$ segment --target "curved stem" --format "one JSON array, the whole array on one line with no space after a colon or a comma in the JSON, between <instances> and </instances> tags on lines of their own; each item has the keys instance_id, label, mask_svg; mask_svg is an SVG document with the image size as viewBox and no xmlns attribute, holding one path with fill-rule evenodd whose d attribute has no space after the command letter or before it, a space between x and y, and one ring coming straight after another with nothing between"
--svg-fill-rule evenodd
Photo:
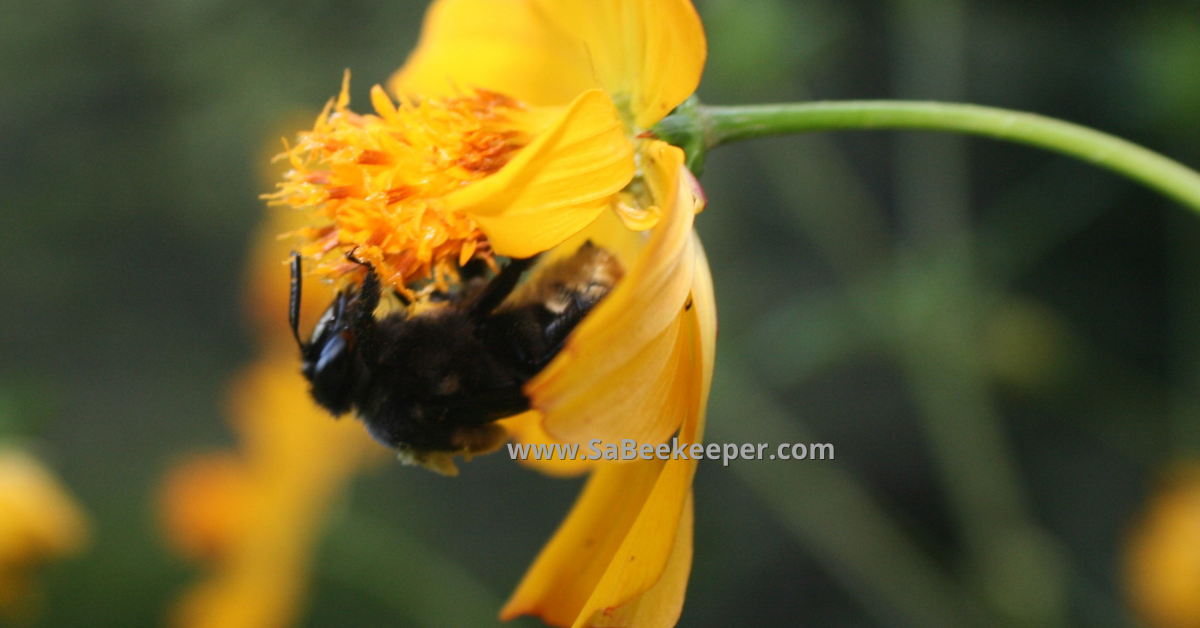
<instances>
[{"instance_id":1,"label":"curved stem","mask_svg":"<svg viewBox=\"0 0 1200 628\"><path fill-rule=\"evenodd\" d=\"M1035 114L982 106L952 103L880 100L876 101L837 101L749 106L713 107L701 106L699 116L705 147L709 149L733 141L793 133L836 130L923 130L965 133L1034 146L1072 156L1138 181L1200 212L1200 174L1176 161L1120 138L1079 125Z\"/></svg>"}]
</instances>

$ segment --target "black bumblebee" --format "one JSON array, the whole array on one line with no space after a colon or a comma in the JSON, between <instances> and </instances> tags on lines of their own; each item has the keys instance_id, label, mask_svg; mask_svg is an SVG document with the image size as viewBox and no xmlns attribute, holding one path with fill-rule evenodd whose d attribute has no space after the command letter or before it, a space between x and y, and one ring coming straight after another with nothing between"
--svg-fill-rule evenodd
<instances>
[{"instance_id":1,"label":"black bumblebee","mask_svg":"<svg viewBox=\"0 0 1200 628\"><path fill-rule=\"evenodd\" d=\"M492 422L530 409L521 387L551 361L576 325L609 293L623 273L615 255L588 242L570 256L532 271L529 280L517 287L521 277L537 258L511 260L489 280L484 278L487 267L476 261L464 268L461 285L413 315L411 305L400 297L406 308L376 319L382 293L380 281L371 265L346 256L367 269L361 285L338 293L315 327L309 342L300 340L301 257L293 255L289 322L300 348L304 376L310 381L313 399L337 417L353 409L375 439L398 450L406 462L423 464L443 473L454 473L453 455L491 452L502 444L506 432Z\"/></svg>"}]
</instances>

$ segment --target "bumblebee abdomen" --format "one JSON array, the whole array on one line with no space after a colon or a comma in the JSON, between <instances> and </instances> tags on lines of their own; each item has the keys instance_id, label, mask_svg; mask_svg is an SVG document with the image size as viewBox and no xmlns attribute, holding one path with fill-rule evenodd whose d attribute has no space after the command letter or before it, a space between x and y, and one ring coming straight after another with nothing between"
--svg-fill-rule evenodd
<instances>
[{"instance_id":1,"label":"bumblebee abdomen","mask_svg":"<svg viewBox=\"0 0 1200 628\"><path fill-rule=\"evenodd\" d=\"M359 414L376 438L394 447L402 444L420 449L453 450L452 437L458 427L485 423L528 409L528 402L519 390L526 379L506 368L490 353L477 334L476 325L469 315L452 307L408 319L399 314L380 321L382 343L378 364L358 406Z\"/></svg>"}]
</instances>

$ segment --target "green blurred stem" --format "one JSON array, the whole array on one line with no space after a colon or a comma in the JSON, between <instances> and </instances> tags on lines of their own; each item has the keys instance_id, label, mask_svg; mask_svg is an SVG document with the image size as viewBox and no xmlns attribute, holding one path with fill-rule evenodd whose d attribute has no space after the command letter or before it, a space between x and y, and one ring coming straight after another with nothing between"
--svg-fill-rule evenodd
<instances>
[{"instance_id":1,"label":"green blurred stem","mask_svg":"<svg viewBox=\"0 0 1200 628\"><path fill-rule=\"evenodd\" d=\"M880 625L919 628L993 628L1004 625L987 612L969 590L960 587L907 531L842 464L814 461L786 463L778 462L731 464L730 469L764 501L790 533L799 539L851 596L858 600ZM723 352L714 378L709 433L710 442L813 443L815 438L773 400L736 350Z\"/></svg>"},{"instance_id":2,"label":"green blurred stem","mask_svg":"<svg viewBox=\"0 0 1200 628\"><path fill-rule=\"evenodd\" d=\"M360 592L400 615L412 625L428 628L472 628L499 624L496 614L502 603L483 583L455 562L398 528L366 516L349 513L328 533L318 567L322 575Z\"/></svg>"},{"instance_id":3,"label":"green blurred stem","mask_svg":"<svg viewBox=\"0 0 1200 628\"><path fill-rule=\"evenodd\" d=\"M682 115L667 117L655 128L659 135L683 146L697 145L693 134L699 133L706 150L734 141L804 132L843 130L920 130L964 133L1029 145L1071 156L1136 180L1200 212L1200 174L1173 160L1120 138L1079 125L1039 115L977 105L931 102L881 100L877 101L837 101L726 107L698 106Z\"/></svg>"}]
</instances>

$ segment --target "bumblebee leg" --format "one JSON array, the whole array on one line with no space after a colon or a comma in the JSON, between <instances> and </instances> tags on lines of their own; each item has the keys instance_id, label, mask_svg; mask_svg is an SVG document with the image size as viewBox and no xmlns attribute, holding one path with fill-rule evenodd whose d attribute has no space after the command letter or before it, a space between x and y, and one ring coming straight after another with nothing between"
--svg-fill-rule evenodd
<instances>
[{"instance_id":1,"label":"bumblebee leg","mask_svg":"<svg viewBox=\"0 0 1200 628\"><path fill-rule=\"evenodd\" d=\"M479 334L496 358L517 377L526 380L542 370L560 351L571 332L613 288L623 273L616 256L588 241L571 256L560 259L539 270L536 276L531 279L532 289L519 295L519 302L509 302L502 310L489 313L478 319Z\"/></svg>"},{"instance_id":2,"label":"bumblebee leg","mask_svg":"<svg viewBox=\"0 0 1200 628\"><path fill-rule=\"evenodd\" d=\"M538 303L523 305L494 314L481 324L481 332L497 356L526 377L531 377L542 370L560 351L571 332L595 306L598 300L584 298L576 294L565 298L565 308L557 313L547 309L544 304Z\"/></svg>"},{"instance_id":3,"label":"bumblebee leg","mask_svg":"<svg viewBox=\"0 0 1200 628\"><path fill-rule=\"evenodd\" d=\"M372 364L377 361L379 353L378 325L374 313L381 299L381 285L372 265L363 263L367 271L362 283L348 309L349 327L353 331L357 350L367 364Z\"/></svg>"},{"instance_id":4,"label":"bumblebee leg","mask_svg":"<svg viewBox=\"0 0 1200 628\"><path fill-rule=\"evenodd\" d=\"M485 278L490 268L483 258L474 258L458 270L461 282L466 282L478 278Z\"/></svg>"},{"instance_id":5,"label":"bumblebee leg","mask_svg":"<svg viewBox=\"0 0 1200 628\"><path fill-rule=\"evenodd\" d=\"M475 298L474 302L468 306L473 316L477 318L485 317L498 307L511 293L516 286L522 274L537 260L538 256L522 259L512 259L487 285Z\"/></svg>"}]
</instances>

